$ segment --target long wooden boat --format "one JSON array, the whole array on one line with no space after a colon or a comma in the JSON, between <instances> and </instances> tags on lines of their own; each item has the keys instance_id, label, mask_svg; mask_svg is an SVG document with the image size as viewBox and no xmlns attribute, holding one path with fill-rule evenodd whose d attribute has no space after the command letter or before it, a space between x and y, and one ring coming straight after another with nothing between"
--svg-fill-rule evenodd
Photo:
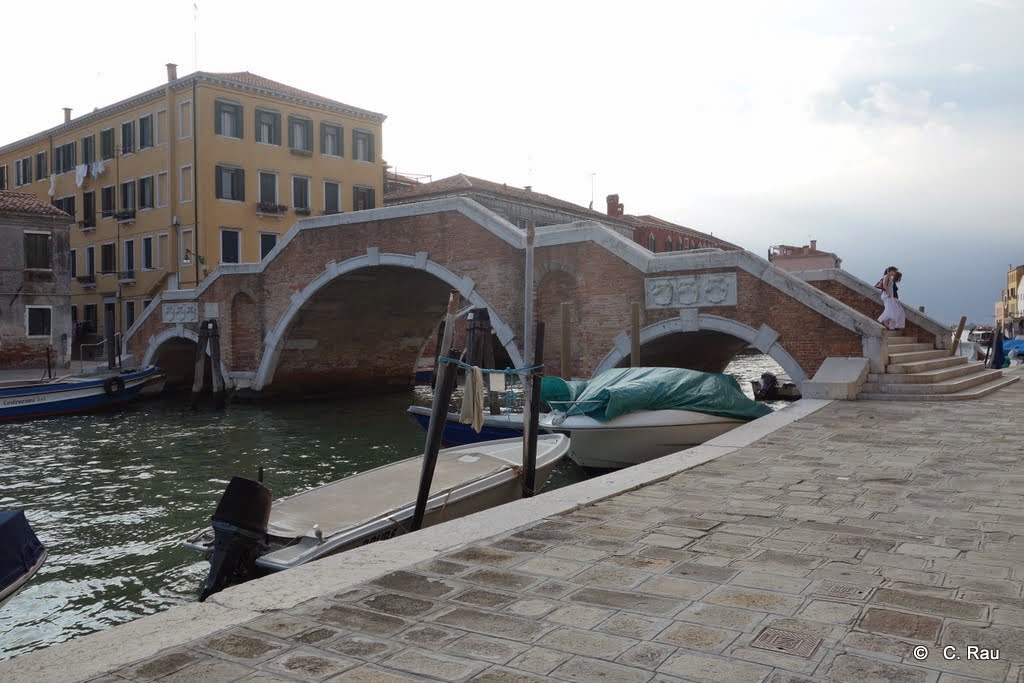
<instances>
[{"instance_id":1,"label":"long wooden boat","mask_svg":"<svg viewBox=\"0 0 1024 683\"><path fill-rule=\"evenodd\" d=\"M74 375L43 381L0 382L0 421L41 417L61 414L90 412L114 407L135 399L148 384L147 391L162 389L162 374L155 365L140 368L86 375Z\"/></svg>"},{"instance_id":2,"label":"long wooden boat","mask_svg":"<svg viewBox=\"0 0 1024 683\"><path fill-rule=\"evenodd\" d=\"M259 483L236 476L231 480L214 514L212 526L198 532L183 542L186 548L211 556L211 573L200 599L229 585L406 533L412 520L423 460L421 455L350 476L270 503L270 491ZM517 438L439 450L423 526L430 526L521 498L523 440ZM535 485L539 488L545 483L556 463L569 451L569 439L563 435L538 436Z\"/></svg>"},{"instance_id":3,"label":"long wooden boat","mask_svg":"<svg viewBox=\"0 0 1024 683\"><path fill-rule=\"evenodd\" d=\"M39 541L29 524L22 510L0 511L0 607L4 604L26 585L29 580L39 571L47 557L47 550Z\"/></svg>"},{"instance_id":4,"label":"long wooden boat","mask_svg":"<svg viewBox=\"0 0 1024 683\"><path fill-rule=\"evenodd\" d=\"M471 425L461 423L459 413L447 413L445 425L442 435L442 443L446 446L457 446L519 437L523 437L523 413L512 413L506 412L499 415L485 415L481 432L476 432ZM411 406L406 410L422 428L428 429L432 408L422 406ZM547 429L539 428L539 433L548 433Z\"/></svg>"}]
</instances>

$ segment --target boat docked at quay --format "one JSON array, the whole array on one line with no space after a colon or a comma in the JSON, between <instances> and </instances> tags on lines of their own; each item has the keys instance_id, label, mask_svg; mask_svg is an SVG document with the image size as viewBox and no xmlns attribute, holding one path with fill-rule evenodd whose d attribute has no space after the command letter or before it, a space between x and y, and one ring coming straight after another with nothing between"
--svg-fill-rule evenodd
<instances>
[{"instance_id":1,"label":"boat docked at quay","mask_svg":"<svg viewBox=\"0 0 1024 683\"><path fill-rule=\"evenodd\" d=\"M228 586L409 532L424 458L420 455L350 476L273 502L270 490L257 481L234 476L212 516L212 525L187 538L183 546L211 557L211 567L200 600ZM460 446L439 451L427 502L423 526L433 525L516 500L522 496L523 438ZM539 435L537 443L535 488L541 489L555 465L569 451L569 439L563 435Z\"/></svg>"},{"instance_id":2,"label":"boat docked at quay","mask_svg":"<svg viewBox=\"0 0 1024 683\"><path fill-rule=\"evenodd\" d=\"M164 374L155 365L83 375L73 375L38 381L14 381L0 382L0 421L42 417L54 415L92 412L116 407L136 398L141 394L159 393L163 389Z\"/></svg>"}]
</instances>

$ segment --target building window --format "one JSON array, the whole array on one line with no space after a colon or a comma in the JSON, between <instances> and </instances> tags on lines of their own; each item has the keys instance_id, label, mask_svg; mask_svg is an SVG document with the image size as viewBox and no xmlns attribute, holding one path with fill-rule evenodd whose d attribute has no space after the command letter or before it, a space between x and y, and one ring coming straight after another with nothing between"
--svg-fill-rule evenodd
<instances>
[{"instance_id":1,"label":"building window","mask_svg":"<svg viewBox=\"0 0 1024 683\"><path fill-rule=\"evenodd\" d=\"M221 263L240 263L240 231L232 229L224 229L222 228L220 232L221 236Z\"/></svg>"},{"instance_id":2,"label":"building window","mask_svg":"<svg viewBox=\"0 0 1024 683\"><path fill-rule=\"evenodd\" d=\"M48 174L47 155L45 151L36 154L36 179L41 181L45 179Z\"/></svg>"},{"instance_id":3,"label":"building window","mask_svg":"<svg viewBox=\"0 0 1024 683\"><path fill-rule=\"evenodd\" d=\"M155 122L155 144L159 146L164 145L167 141L167 109L157 111Z\"/></svg>"},{"instance_id":4,"label":"building window","mask_svg":"<svg viewBox=\"0 0 1024 683\"><path fill-rule=\"evenodd\" d=\"M277 186L278 178L277 174L272 172L259 171L259 188L260 192L259 199L261 203L278 204L278 199Z\"/></svg>"},{"instance_id":5,"label":"building window","mask_svg":"<svg viewBox=\"0 0 1024 683\"><path fill-rule=\"evenodd\" d=\"M149 299L143 299L142 306L144 312L149 307L153 300Z\"/></svg>"},{"instance_id":6,"label":"building window","mask_svg":"<svg viewBox=\"0 0 1024 683\"><path fill-rule=\"evenodd\" d=\"M335 214L341 212L341 184L336 182L328 181L324 181L324 214Z\"/></svg>"},{"instance_id":7,"label":"building window","mask_svg":"<svg viewBox=\"0 0 1024 683\"><path fill-rule=\"evenodd\" d=\"M51 331L51 319L52 311L50 306L26 306L26 336L31 337L50 337Z\"/></svg>"},{"instance_id":8,"label":"building window","mask_svg":"<svg viewBox=\"0 0 1024 683\"><path fill-rule=\"evenodd\" d=\"M135 259L134 240L128 239L123 242L123 270L132 274L135 269Z\"/></svg>"},{"instance_id":9,"label":"building window","mask_svg":"<svg viewBox=\"0 0 1024 683\"><path fill-rule=\"evenodd\" d=\"M73 194L72 196L57 199L52 202L55 207L70 215L73 220L76 216L76 198Z\"/></svg>"},{"instance_id":10,"label":"building window","mask_svg":"<svg viewBox=\"0 0 1024 683\"><path fill-rule=\"evenodd\" d=\"M25 232L24 237L25 269L51 269L50 248L50 233L37 233Z\"/></svg>"},{"instance_id":11,"label":"building window","mask_svg":"<svg viewBox=\"0 0 1024 683\"><path fill-rule=\"evenodd\" d=\"M178 135L179 139L183 139L190 138L192 134L192 104L190 100L188 101L180 102L178 106L179 111L178 120Z\"/></svg>"},{"instance_id":12,"label":"building window","mask_svg":"<svg viewBox=\"0 0 1024 683\"><path fill-rule=\"evenodd\" d=\"M222 136L241 139L243 137L242 118L242 107L239 105L218 100L215 104L215 133Z\"/></svg>"},{"instance_id":13,"label":"building window","mask_svg":"<svg viewBox=\"0 0 1024 683\"><path fill-rule=\"evenodd\" d=\"M149 236L142 238L141 248L142 252L141 257L143 270L153 270L153 238Z\"/></svg>"},{"instance_id":14,"label":"building window","mask_svg":"<svg viewBox=\"0 0 1024 683\"><path fill-rule=\"evenodd\" d=\"M139 201L139 209L149 209L154 207L154 176L150 176L139 179L138 183Z\"/></svg>"},{"instance_id":15,"label":"building window","mask_svg":"<svg viewBox=\"0 0 1024 683\"><path fill-rule=\"evenodd\" d=\"M310 191L309 193L310 182L308 178L302 177L292 177L293 185L292 202L295 209L304 209L308 210L310 207Z\"/></svg>"},{"instance_id":16,"label":"building window","mask_svg":"<svg viewBox=\"0 0 1024 683\"><path fill-rule=\"evenodd\" d=\"M124 312L125 316L124 320L125 328L126 329L130 328L134 323L136 319L135 301L127 300L124 303L125 308Z\"/></svg>"},{"instance_id":17,"label":"building window","mask_svg":"<svg viewBox=\"0 0 1024 683\"><path fill-rule=\"evenodd\" d=\"M108 186L101 189L101 215L104 217L110 217L116 212L115 194L115 190L114 186Z\"/></svg>"},{"instance_id":18,"label":"building window","mask_svg":"<svg viewBox=\"0 0 1024 683\"><path fill-rule=\"evenodd\" d=\"M192 201L193 191L193 177L191 164L181 167L179 174L179 203L187 203Z\"/></svg>"},{"instance_id":19,"label":"building window","mask_svg":"<svg viewBox=\"0 0 1024 683\"><path fill-rule=\"evenodd\" d=\"M8 190L8 165L0 165L0 190Z\"/></svg>"},{"instance_id":20,"label":"building window","mask_svg":"<svg viewBox=\"0 0 1024 683\"><path fill-rule=\"evenodd\" d=\"M15 175L15 188L29 183L32 181L31 157L27 157L20 160L16 160L14 163Z\"/></svg>"},{"instance_id":21,"label":"building window","mask_svg":"<svg viewBox=\"0 0 1024 683\"><path fill-rule=\"evenodd\" d=\"M650 251L655 252L657 251L656 239L653 233L650 233L648 237L648 244L647 246Z\"/></svg>"},{"instance_id":22,"label":"building window","mask_svg":"<svg viewBox=\"0 0 1024 683\"><path fill-rule=\"evenodd\" d=\"M84 321L85 323L83 333L96 333L98 325L97 304L84 304Z\"/></svg>"},{"instance_id":23,"label":"building window","mask_svg":"<svg viewBox=\"0 0 1024 683\"><path fill-rule=\"evenodd\" d=\"M92 135L82 138L82 164L91 164L96 161L95 144L95 136Z\"/></svg>"},{"instance_id":24,"label":"building window","mask_svg":"<svg viewBox=\"0 0 1024 683\"><path fill-rule=\"evenodd\" d=\"M362 130L353 130L353 159L361 161L373 162L375 157L374 142L374 137L371 132Z\"/></svg>"},{"instance_id":25,"label":"building window","mask_svg":"<svg viewBox=\"0 0 1024 683\"><path fill-rule=\"evenodd\" d=\"M102 130L100 134L101 156L102 160L114 159L114 131L111 127L107 129Z\"/></svg>"},{"instance_id":26,"label":"building window","mask_svg":"<svg viewBox=\"0 0 1024 683\"><path fill-rule=\"evenodd\" d=\"M166 207L168 204L168 172L162 172L158 174L156 184L156 207Z\"/></svg>"},{"instance_id":27,"label":"building window","mask_svg":"<svg viewBox=\"0 0 1024 683\"><path fill-rule=\"evenodd\" d=\"M139 148L140 150L152 147L154 138L153 133L153 116L151 114L139 118Z\"/></svg>"},{"instance_id":28,"label":"building window","mask_svg":"<svg viewBox=\"0 0 1024 683\"><path fill-rule=\"evenodd\" d=\"M240 168L235 168L223 166L216 166L215 172L216 180L216 198L238 201L244 201L244 170Z\"/></svg>"},{"instance_id":29,"label":"building window","mask_svg":"<svg viewBox=\"0 0 1024 683\"><path fill-rule=\"evenodd\" d=\"M130 180L121 183L121 210L129 211L135 209L136 205L135 198L135 181Z\"/></svg>"},{"instance_id":30,"label":"building window","mask_svg":"<svg viewBox=\"0 0 1024 683\"><path fill-rule=\"evenodd\" d=\"M184 264L190 264L191 262L187 252L191 252L194 253L193 232L191 229L181 230L179 238L179 260Z\"/></svg>"},{"instance_id":31,"label":"building window","mask_svg":"<svg viewBox=\"0 0 1024 683\"><path fill-rule=\"evenodd\" d=\"M56 147L54 155L54 173L59 174L73 170L76 164L76 153L77 145L75 140Z\"/></svg>"},{"instance_id":32,"label":"building window","mask_svg":"<svg viewBox=\"0 0 1024 683\"><path fill-rule=\"evenodd\" d=\"M112 243L107 243L102 245L101 246L101 259L100 270L101 274L107 274L116 272L116 266L115 259L116 255L115 250L115 245Z\"/></svg>"},{"instance_id":33,"label":"building window","mask_svg":"<svg viewBox=\"0 0 1024 683\"><path fill-rule=\"evenodd\" d=\"M87 246L85 254L85 274L89 276L95 276L95 246Z\"/></svg>"},{"instance_id":34,"label":"building window","mask_svg":"<svg viewBox=\"0 0 1024 683\"><path fill-rule=\"evenodd\" d=\"M373 188L358 186L353 187L353 210L358 211L360 210L371 209L375 207L375 192Z\"/></svg>"},{"instance_id":35,"label":"building window","mask_svg":"<svg viewBox=\"0 0 1024 683\"><path fill-rule=\"evenodd\" d=\"M288 116L289 132L289 146L291 150L303 152L312 152L312 121L294 116Z\"/></svg>"},{"instance_id":36,"label":"building window","mask_svg":"<svg viewBox=\"0 0 1024 683\"><path fill-rule=\"evenodd\" d=\"M341 126L325 123L320 123L320 150L321 154L332 156L343 156L342 134L343 130Z\"/></svg>"},{"instance_id":37,"label":"building window","mask_svg":"<svg viewBox=\"0 0 1024 683\"><path fill-rule=\"evenodd\" d=\"M266 110L256 109L255 114L256 136L257 141L264 144L281 145L281 114Z\"/></svg>"},{"instance_id":38,"label":"building window","mask_svg":"<svg viewBox=\"0 0 1024 683\"><path fill-rule=\"evenodd\" d=\"M165 265L165 254L167 254L168 234L162 233L157 236L156 261L156 265L158 269L164 269Z\"/></svg>"},{"instance_id":39,"label":"building window","mask_svg":"<svg viewBox=\"0 0 1024 683\"><path fill-rule=\"evenodd\" d=\"M121 128L121 154L129 154L133 152L135 147L135 122L133 121L122 123Z\"/></svg>"},{"instance_id":40,"label":"building window","mask_svg":"<svg viewBox=\"0 0 1024 683\"><path fill-rule=\"evenodd\" d=\"M69 253L70 277L73 279L77 278L77 249L71 249Z\"/></svg>"},{"instance_id":41,"label":"building window","mask_svg":"<svg viewBox=\"0 0 1024 683\"><path fill-rule=\"evenodd\" d=\"M278 240L278 235L275 233L260 233L260 259L263 261L276 245Z\"/></svg>"}]
</instances>

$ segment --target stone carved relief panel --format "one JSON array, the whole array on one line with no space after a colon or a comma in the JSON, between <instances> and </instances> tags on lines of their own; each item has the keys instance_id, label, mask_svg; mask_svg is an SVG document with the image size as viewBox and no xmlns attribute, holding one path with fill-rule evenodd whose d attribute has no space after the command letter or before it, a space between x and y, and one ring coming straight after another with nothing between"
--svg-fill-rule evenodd
<instances>
[{"instance_id":1,"label":"stone carved relief panel","mask_svg":"<svg viewBox=\"0 0 1024 683\"><path fill-rule=\"evenodd\" d=\"M695 308L705 306L735 306L737 302L737 278L735 273L714 273L689 276L676 276L645 279L645 304L647 309L670 308Z\"/></svg>"},{"instance_id":2,"label":"stone carved relief panel","mask_svg":"<svg viewBox=\"0 0 1024 683\"><path fill-rule=\"evenodd\" d=\"M187 303L165 303L162 307L162 322L167 323L191 323L198 322L199 318L199 307L197 302L191 302Z\"/></svg>"}]
</instances>

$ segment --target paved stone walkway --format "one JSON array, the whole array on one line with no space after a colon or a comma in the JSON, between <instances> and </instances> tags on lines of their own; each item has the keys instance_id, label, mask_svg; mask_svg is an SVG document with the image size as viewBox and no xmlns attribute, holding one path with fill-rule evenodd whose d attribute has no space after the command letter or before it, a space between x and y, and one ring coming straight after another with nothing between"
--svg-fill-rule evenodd
<instances>
[{"instance_id":1,"label":"paved stone walkway","mask_svg":"<svg viewBox=\"0 0 1024 683\"><path fill-rule=\"evenodd\" d=\"M1015 434L1024 409L1024 382L979 401L951 403L836 402L734 453L660 482L384 576L350 590L276 612L121 669L95 681L391 681L429 680L525 683L538 680L650 682L701 681L795 683L808 681L942 683L976 680L1024 682L1024 442ZM999 659L969 659L971 645Z\"/></svg>"}]
</instances>

